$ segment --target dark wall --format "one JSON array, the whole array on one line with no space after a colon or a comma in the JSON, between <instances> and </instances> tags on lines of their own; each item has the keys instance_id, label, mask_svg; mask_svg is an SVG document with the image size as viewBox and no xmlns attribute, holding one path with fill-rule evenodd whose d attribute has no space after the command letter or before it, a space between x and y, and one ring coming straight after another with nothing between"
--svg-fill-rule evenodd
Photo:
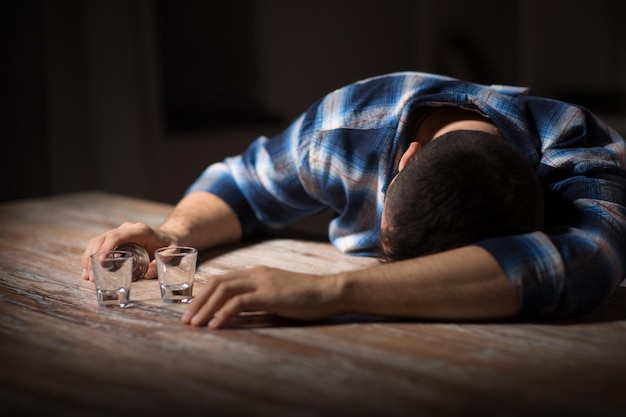
<instances>
[{"instance_id":1,"label":"dark wall","mask_svg":"<svg viewBox=\"0 0 626 417\"><path fill-rule=\"evenodd\" d=\"M149 169L156 128L154 107L159 105L154 90L149 87L155 76L149 52L149 25L151 21L146 3L137 1L121 2L67 0L55 1L31 0L10 0L3 3L2 19L3 37L3 101L2 138L9 148L3 155L2 176L8 179L2 189L2 200L96 189L100 189L149 197Z\"/></svg>"},{"instance_id":2,"label":"dark wall","mask_svg":"<svg viewBox=\"0 0 626 417\"><path fill-rule=\"evenodd\" d=\"M2 3L2 129L3 151L1 200L8 200L96 189L175 203L186 187L207 164L238 151L258 135L273 135L325 92L358 79L390 71L409 70L436 72L480 82L529 85L539 94L576 101L600 112L621 127L626 117L626 39L621 25L620 0L571 1L427 0L235 0L228 2L192 0L9 0Z\"/></svg>"},{"instance_id":3,"label":"dark wall","mask_svg":"<svg viewBox=\"0 0 626 417\"><path fill-rule=\"evenodd\" d=\"M3 147L1 163L2 183L1 195L3 200L30 195L46 194L51 186L46 177L48 170L46 154L47 141L44 122L45 117L44 94L45 90L43 64L43 44L42 11L33 1L17 4L12 2L7 13L0 14L2 66L0 64L0 75L2 79L2 105L0 129Z\"/></svg>"}]
</instances>

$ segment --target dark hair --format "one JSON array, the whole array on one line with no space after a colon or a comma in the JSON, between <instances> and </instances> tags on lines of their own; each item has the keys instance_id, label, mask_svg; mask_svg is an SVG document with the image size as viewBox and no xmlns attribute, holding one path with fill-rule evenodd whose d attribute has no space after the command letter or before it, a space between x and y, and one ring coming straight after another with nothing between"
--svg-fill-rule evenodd
<instances>
[{"instance_id":1,"label":"dark hair","mask_svg":"<svg viewBox=\"0 0 626 417\"><path fill-rule=\"evenodd\" d=\"M463 246L491 237L531 232L543 227L543 191L534 170L528 161L501 137L480 131L461 130L450 132L426 144L416 155L412 157L390 185L386 195L384 215L387 223L380 234L382 255L389 261L401 260L435 253Z\"/></svg>"}]
</instances>

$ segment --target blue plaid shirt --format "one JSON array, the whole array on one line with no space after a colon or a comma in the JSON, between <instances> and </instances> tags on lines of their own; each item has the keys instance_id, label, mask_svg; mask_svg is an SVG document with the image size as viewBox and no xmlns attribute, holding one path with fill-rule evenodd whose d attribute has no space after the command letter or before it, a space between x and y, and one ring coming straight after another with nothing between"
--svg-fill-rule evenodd
<instances>
[{"instance_id":1,"label":"blue plaid shirt","mask_svg":"<svg viewBox=\"0 0 626 417\"><path fill-rule=\"evenodd\" d=\"M338 214L329 225L329 240L344 253L371 256L377 254L382 210L386 189L398 170L398 163L413 137L416 121L425 109L441 106L457 106L480 111L495 123L506 140L532 163L546 191L546 228L541 232L492 239L475 243L491 253L519 291L522 315L571 315L586 312L606 299L624 278L626 265L626 202L625 141L586 109L554 100L530 96L525 88L481 85L436 75L409 72L391 74L364 80L332 92L314 104L282 133L274 138L259 137L241 154L209 166L188 191L208 191L222 197L238 215L246 237L263 229L286 227L304 216L329 208Z\"/></svg>"}]
</instances>

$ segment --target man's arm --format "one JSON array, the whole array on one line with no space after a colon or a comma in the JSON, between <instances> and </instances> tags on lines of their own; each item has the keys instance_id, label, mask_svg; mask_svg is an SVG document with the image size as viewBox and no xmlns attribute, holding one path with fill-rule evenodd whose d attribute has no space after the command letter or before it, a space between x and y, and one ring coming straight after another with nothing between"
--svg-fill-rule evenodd
<instances>
[{"instance_id":1,"label":"man's arm","mask_svg":"<svg viewBox=\"0 0 626 417\"><path fill-rule=\"evenodd\" d=\"M194 299L183 316L183 322L194 325L208 325L212 328L222 327L231 318L244 311L263 310L285 317L299 319L320 319L343 313L356 313L420 319L471 320L497 319L515 316L519 310L517 291L488 252L479 247L469 246L434 255L388 264L383 264L361 270L323 276L297 273L266 267L252 268L214 277Z\"/></svg>"},{"instance_id":2,"label":"man's arm","mask_svg":"<svg viewBox=\"0 0 626 417\"><path fill-rule=\"evenodd\" d=\"M212 194L204 192L193 192L184 197L176 206L162 225L155 229L143 223L125 223L115 229L106 232L90 240L81 259L82 279L90 279L91 267L89 260L90 254L100 251L110 251L122 242L133 242L142 245L151 253L157 248L174 244L192 246L201 250L238 241L241 237L241 228L238 218L231 208L220 198ZM157 273L152 262L146 274L146 278L155 278Z\"/></svg>"},{"instance_id":3,"label":"man's arm","mask_svg":"<svg viewBox=\"0 0 626 417\"><path fill-rule=\"evenodd\" d=\"M191 193L182 199L159 228L164 233L172 237L172 243L179 245L192 246L200 250L235 242L241 240L241 226L235 213L223 200L212 194L200 191Z\"/></svg>"},{"instance_id":4,"label":"man's arm","mask_svg":"<svg viewBox=\"0 0 626 417\"><path fill-rule=\"evenodd\" d=\"M483 249L472 245L437 254L388 264L382 264L362 271L343 273L341 302L347 312L353 311L377 315L437 319L465 320L505 318L515 316L519 310L517 289L511 284L493 257Z\"/></svg>"}]
</instances>

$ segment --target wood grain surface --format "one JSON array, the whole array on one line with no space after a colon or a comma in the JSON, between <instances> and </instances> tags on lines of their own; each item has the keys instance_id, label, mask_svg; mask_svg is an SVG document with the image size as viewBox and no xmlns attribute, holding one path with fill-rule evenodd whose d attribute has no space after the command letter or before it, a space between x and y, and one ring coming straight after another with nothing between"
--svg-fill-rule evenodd
<instances>
[{"instance_id":1,"label":"wood grain surface","mask_svg":"<svg viewBox=\"0 0 626 417\"><path fill-rule=\"evenodd\" d=\"M554 322L445 323L408 321L347 315L320 322L295 322L261 313L249 313L236 318L227 329L215 331L182 325L179 318L185 306L162 303L156 280L143 280L132 283L130 309L98 307L93 283L80 280L80 257L88 239L125 221L139 221L158 226L172 206L103 193L84 193L0 204L0 415L5 416L138 416L242 415L251 416L568 416L626 416L626 288L621 287L604 305L581 319ZM324 272L365 267L377 260L343 256L327 243L284 237L200 253L194 293L214 275L260 263L305 272Z\"/></svg>"}]
</instances>

